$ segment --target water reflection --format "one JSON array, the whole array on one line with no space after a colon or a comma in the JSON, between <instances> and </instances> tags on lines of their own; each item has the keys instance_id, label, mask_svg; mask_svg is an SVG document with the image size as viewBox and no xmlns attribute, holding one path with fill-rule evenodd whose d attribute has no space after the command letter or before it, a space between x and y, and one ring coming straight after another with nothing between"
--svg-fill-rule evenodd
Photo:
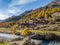
<instances>
[{"instance_id":1,"label":"water reflection","mask_svg":"<svg viewBox=\"0 0 60 45\"><path fill-rule=\"evenodd\" d=\"M6 40L10 40L14 39L19 38L19 36L11 34L0 33L0 39Z\"/></svg>"},{"instance_id":2,"label":"water reflection","mask_svg":"<svg viewBox=\"0 0 60 45\"><path fill-rule=\"evenodd\" d=\"M51 42L49 41L42 40L44 41L43 42L42 41L43 45L47 45Z\"/></svg>"},{"instance_id":3,"label":"water reflection","mask_svg":"<svg viewBox=\"0 0 60 45\"><path fill-rule=\"evenodd\" d=\"M60 45L60 42L50 41L43 41L43 45Z\"/></svg>"}]
</instances>

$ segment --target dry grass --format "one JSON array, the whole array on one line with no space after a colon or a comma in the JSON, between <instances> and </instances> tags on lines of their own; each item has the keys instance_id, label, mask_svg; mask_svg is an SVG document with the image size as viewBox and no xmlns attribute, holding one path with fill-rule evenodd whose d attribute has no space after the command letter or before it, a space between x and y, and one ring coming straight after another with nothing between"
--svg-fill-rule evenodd
<instances>
[{"instance_id":1,"label":"dry grass","mask_svg":"<svg viewBox=\"0 0 60 45\"><path fill-rule=\"evenodd\" d=\"M58 31L47 31L35 30L29 30L33 33L38 34L42 34L43 35L47 33L52 33L60 36L60 32Z\"/></svg>"},{"instance_id":2,"label":"dry grass","mask_svg":"<svg viewBox=\"0 0 60 45\"><path fill-rule=\"evenodd\" d=\"M40 34L44 35L46 33L53 33L60 36L60 31L47 31L35 30L30 30L31 32L36 34ZM11 29L7 28L0 28L0 32L6 32L10 33L11 31ZM17 32L22 32L24 30L17 30Z\"/></svg>"},{"instance_id":3,"label":"dry grass","mask_svg":"<svg viewBox=\"0 0 60 45\"><path fill-rule=\"evenodd\" d=\"M60 32L58 31L47 31L35 30L30 30L32 33L39 34L43 35L47 33L52 33L60 36ZM19 31L22 32L24 30Z\"/></svg>"},{"instance_id":4,"label":"dry grass","mask_svg":"<svg viewBox=\"0 0 60 45\"><path fill-rule=\"evenodd\" d=\"M0 43L0 45L8 45L10 43L8 42L3 42L5 43Z\"/></svg>"},{"instance_id":5,"label":"dry grass","mask_svg":"<svg viewBox=\"0 0 60 45\"><path fill-rule=\"evenodd\" d=\"M0 28L0 32L4 32L11 33L11 29L9 28Z\"/></svg>"}]
</instances>

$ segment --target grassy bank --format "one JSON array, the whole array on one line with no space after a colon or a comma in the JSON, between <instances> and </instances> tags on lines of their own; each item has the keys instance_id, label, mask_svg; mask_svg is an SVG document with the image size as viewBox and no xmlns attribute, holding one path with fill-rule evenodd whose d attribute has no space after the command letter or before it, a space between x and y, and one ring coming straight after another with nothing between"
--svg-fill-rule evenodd
<instances>
[{"instance_id":1,"label":"grassy bank","mask_svg":"<svg viewBox=\"0 0 60 45\"><path fill-rule=\"evenodd\" d=\"M60 36L60 31L47 31L35 30L29 30L33 33L38 34L43 34L44 35L46 33L53 33ZM0 28L0 32L6 32L11 33L13 31L11 29L7 28ZM17 32L22 32L24 30L17 30Z\"/></svg>"},{"instance_id":2,"label":"grassy bank","mask_svg":"<svg viewBox=\"0 0 60 45\"><path fill-rule=\"evenodd\" d=\"M43 35L47 33L52 33L57 35L60 36L60 32L58 31L47 31L35 30L30 30L32 33L39 34ZM19 31L22 32L22 31L23 30Z\"/></svg>"},{"instance_id":3,"label":"grassy bank","mask_svg":"<svg viewBox=\"0 0 60 45\"><path fill-rule=\"evenodd\" d=\"M3 42L5 43L0 43L0 45L6 45L10 43L8 42Z\"/></svg>"},{"instance_id":4,"label":"grassy bank","mask_svg":"<svg viewBox=\"0 0 60 45\"><path fill-rule=\"evenodd\" d=\"M60 36L60 32L58 31L47 31L35 30L29 30L33 33L38 34L42 34L43 35L47 33L52 33Z\"/></svg>"}]
</instances>

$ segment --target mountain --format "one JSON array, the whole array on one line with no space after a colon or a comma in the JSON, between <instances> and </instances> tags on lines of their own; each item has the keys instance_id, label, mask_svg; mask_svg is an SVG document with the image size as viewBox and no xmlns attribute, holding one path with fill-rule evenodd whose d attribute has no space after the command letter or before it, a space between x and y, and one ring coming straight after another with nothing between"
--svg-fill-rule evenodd
<instances>
[{"instance_id":1,"label":"mountain","mask_svg":"<svg viewBox=\"0 0 60 45\"><path fill-rule=\"evenodd\" d=\"M13 16L5 20L4 21L4 22L17 21L24 22L28 21L32 19L38 19L42 18L47 19L50 17L51 17L52 14L58 12L60 12L60 0L52 0L52 2L51 2L45 6L43 7L38 8L34 10L27 11L23 13L18 16Z\"/></svg>"},{"instance_id":2,"label":"mountain","mask_svg":"<svg viewBox=\"0 0 60 45\"><path fill-rule=\"evenodd\" d=\"M3 20L0 20L1 23Z\"/></svg>"},{"instance_id":3,"label":"mountain","mask_svg":"<svg viewBox=\"0 0 60 45\"><path fill-rule=\"evenodd\" d=\"M18 16L13 16L8 18L3 21L4 22L16 21L17 21L27 14L31 12L32 10L28 11L26 11Z\"/></svg>"},{"instance_id":4,"label":"mountain","mask_svg":"<svg viewBox=\"0 0 60 45\"><path fill-rule=\"evenodd\" d=\"M52 3L60 3L60 0L52 0Z\"/></svg>"},{"instance_id":5,"label":"mountain","mask_svg":"<svg viewBox=\"0 0 60 45\"><path fill-rule=\"evenodd\" d=\"M52 17L53 13L60 12L60 0L52 0L52 2L51 2L45 6L43 7L38 8L27 14L26 15L28 16L23 16L25 17L19 20L21 22L26 22L32 19L39 19L43 18L44 19L48 19L48 21L50 17L51 19L55 17ZM58 14L57 13L57 15L58 15Z\"/></svg>"},{"instance_id":6,"label":"mountain","mask_svg":"<svg viewBox=\"0 0 60 45\"><path fill-rule=\"evenodd\" d=\"M52 2L48 4L48 7L51 7L60 6L60 0L52 0Z\"/></svg>"}]
</instances>

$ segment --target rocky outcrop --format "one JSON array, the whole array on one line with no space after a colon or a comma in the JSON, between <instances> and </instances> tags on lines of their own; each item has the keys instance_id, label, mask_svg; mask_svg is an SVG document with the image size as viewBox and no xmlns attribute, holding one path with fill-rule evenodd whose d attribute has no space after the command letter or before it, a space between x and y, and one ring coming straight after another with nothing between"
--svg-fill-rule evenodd
<instances>
[{"instance_id":1,"label":"rocky outcrop","mask_svg":"<svg viewBox=\"0 0 60 45\"><path fill-rule=\"evenodd\" d=\"M23 40L19 41L12 42L8 45L36 45L35 41L36 43L36 40L32 42L31 43L31 39L29 37L25 37ZM42 43L37 44L40 45L42 45ZM37 39L37 41L38 41L38 40Z\"/></svg>"}]
</instances>

